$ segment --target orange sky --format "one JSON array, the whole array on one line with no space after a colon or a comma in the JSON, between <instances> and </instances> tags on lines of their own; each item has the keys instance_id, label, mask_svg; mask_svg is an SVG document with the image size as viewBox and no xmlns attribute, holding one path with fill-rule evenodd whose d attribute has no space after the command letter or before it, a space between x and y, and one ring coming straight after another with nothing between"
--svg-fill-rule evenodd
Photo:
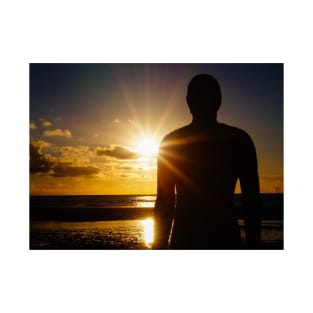
<instances>
[{"instance_id":1,"label":"orange sky","mask_svg":"<svg viewBox=\"0 0 313 313\"><path fill-rule=\"evenodd\" d=\"M258 156L261 192L283 192L283 69L281 64L154 64L150 65L142 64L82 64L60 65L30 64L30 193L34 195L51 194L156 194L156 146L167 133L192 121L185 101L186 87L193 75L204 72L215 75L220 82L223 95L222 107L218 115L218 121L241 128L248 132L254 141Z\"/></svg>"}]
</instances>

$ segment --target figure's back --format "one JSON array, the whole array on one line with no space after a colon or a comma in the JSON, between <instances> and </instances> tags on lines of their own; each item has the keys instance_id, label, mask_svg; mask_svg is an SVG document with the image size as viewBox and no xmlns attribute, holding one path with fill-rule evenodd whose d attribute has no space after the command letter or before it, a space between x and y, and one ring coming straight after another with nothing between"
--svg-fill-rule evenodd
<instances>
[{"instance_id":1,"label":"figure's back","mask_svg":"<svg viewBox=\"0 0 313 313\"><path fill-rule=\"evenodd\" d=\"M240 232L237 223L237 218L233 205L233 198L236 181L244 167L244 162L249 160L245 157L251 148L250 138L246 133L236 128L217 123L213 125L201 128L194 123L173 132L164 139L162 146L162 157L170 170L165 174L170 176L176 188L176 208L174 218L174 227L172 233L171 248L177 248L240 248Z\"/></svg>"}]
</instances>

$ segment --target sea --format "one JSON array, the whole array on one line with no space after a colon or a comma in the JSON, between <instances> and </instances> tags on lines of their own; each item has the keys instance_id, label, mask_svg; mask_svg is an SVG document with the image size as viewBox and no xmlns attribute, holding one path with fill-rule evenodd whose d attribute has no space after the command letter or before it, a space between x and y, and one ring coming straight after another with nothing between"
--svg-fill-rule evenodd
<instances>
[{"instance_id":1,"label":"sea","mask_svg":"<svg viewBox=\"0 0 313 313\"><path fill-rule=\"evenodd\" d=\"M136 250L151 249L153 241L153 211L156 195L93 195L91 196L30 196L29 215L30 219L29 236L29 246L31 250L48 249L60 250L64 249L69 250L112 249ZM261 194L262 211L261 249L281 250L284 246L283 194ZM235 195L235 207L238 211L238 223L240 228L243 250L245 247L245 238L244 223L241 210L241 195Z\"/></svg>"}]
</instances>

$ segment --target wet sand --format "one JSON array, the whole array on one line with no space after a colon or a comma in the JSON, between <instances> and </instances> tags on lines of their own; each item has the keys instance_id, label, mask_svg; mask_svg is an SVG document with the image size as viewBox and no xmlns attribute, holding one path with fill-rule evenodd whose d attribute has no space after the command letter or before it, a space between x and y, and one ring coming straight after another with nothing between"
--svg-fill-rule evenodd
<instances>
[{"instance_id":1,"label":"wet sand","mask_svg":"<svg viewBox=\"0 0 313 313\"><path fill-rule=\"evenodd\" d=\"M145 221L148 219L135 219L131 220L99 221L94 222L90 221L80 222L36 221L31 223L30 228L30 249L77 249L81 250L96 249L151 249L151 244L150 240L154 230ZM262 249L283 249L283 226L282 221L269 220L262 222L262 230L261 239ZM245 245L245 233L243 227L243 221L239 221L241 228L241 233L243 245L243 250Z\"/></svg>"}]
</instances>

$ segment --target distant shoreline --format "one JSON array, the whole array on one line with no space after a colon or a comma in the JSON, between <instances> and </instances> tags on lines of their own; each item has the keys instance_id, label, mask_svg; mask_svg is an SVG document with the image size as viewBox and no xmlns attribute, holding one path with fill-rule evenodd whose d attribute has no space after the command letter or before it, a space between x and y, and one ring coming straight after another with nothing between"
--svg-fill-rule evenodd
<instances>
[{"instance_id":1,"label":"distant shoreline","mask_svg":"<svg viewBox=\"0 0 313 313\"><path fill-rule=\"evenodd\" d=\"M89 197L93 196L91 197L113 196L152 196L156 197L158 195L156 194L141 194L137 193L139 194L67 194L63 195L59 194L31 194L28 196L33 197ZM261 193L261 195L279 195L283 196L284 194L283 192L279 192L279 193L274 192L272 193ZM242 194L240 193L235 193L235 196L239 196Z\"/></svg>"},{"instance_id":2,"label":"distant shoreline","mask_svg":"<svg viewBox=\"0 0 313 313\"><path fill-rule=\"evenodd\" d=\"M146 195L140 196L136 195L126 196L118 196L101 195L97 196L30 196L29 213L30 221L88 221L123 220L140 219L153 217L155 195ZM261 218L269 220L272 219L279 220L283 220L283 194L261 194L262 205L261 208ZM238 219L243 219L242 201L240 195L236 195L234 201L234 208L237 212Z\"/></svg>"},{"instance_id":3,"label":"distant shoreline","mask_svg":"<svg viewBox=\"0 0 313 313\"><path fill-rule=\"evenodd\" d=\"M72 221L70 222L79 221L95 221L118 220L128 220L149 218L153 217L154 208L150 207L142 207L120 206L111 206L113 207L99 208L74 208L76 209L66 208L43 209L35 208L30 208L30 221ZM283 220L283 214L282 210L268 209L262 209L260 217L264 220ZM238 219L243 219L243 214L241 214L239 209Z\"/></svg>"},{"instance_id":4,"label":"distant shoreline","mask_svg":"<svg viewBox=\"0 0 313 313\"><path fill-rule=\"evenodd\" d=\"M52 208L44 209L36 208L30 208L30 221L48 221L46 220L55 221L95 221L118 220L128 220L144 218L153 217L153 208L149 207L120 206L109 206L111 207L99 208Z\"/></svg>"}]
</instances>

